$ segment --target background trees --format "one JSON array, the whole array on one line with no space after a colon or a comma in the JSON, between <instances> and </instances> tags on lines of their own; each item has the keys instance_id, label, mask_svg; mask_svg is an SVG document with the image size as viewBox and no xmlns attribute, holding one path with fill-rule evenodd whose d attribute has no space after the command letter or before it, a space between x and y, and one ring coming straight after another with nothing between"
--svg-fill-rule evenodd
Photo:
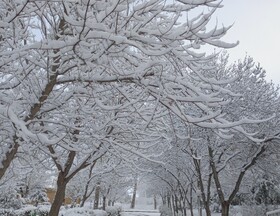
<instances>
[{"instance_id":1,"label":"background trees","mask_svg":"<svg viewBox=\"0 0 280 216\"><path fill-rule=\"evenodd\" d=\"M234 200L239 198L241 203L247 202L250 198L247 196L255 189L244 186L249 185L248 180L251 176L252 172L260 172L259 167L265 166L264 170L274 170L268 167L271 162L278 165L278 160L275 160L275 149L278 144L277 140L278 132L278 119L277 115L279 107L279 99L278 88L264 79L266 73L259 65L255 65L251 58L246 58L235 65L227 67L226 59L223 54L220 60L213 62L216 64L214 71L208 70L206 76L218 79L221 77L230 79L233 76L238 77L237 81L225 84L230 89L236 93L236 97L234 97L221 109L226 115L227 120L234 121L244 118L259 119L275 115L277 116L264 123L254 124L247 124L242 127L249 132L241 133L232 131L228 136L223 136L214 130L204 128L200 128L190 124L184 125L174 119L173 123L174 131L173 139L175 151L170 155L175 156L175 161L170 161L174 167L181 163L185 165L184 169L189 171L192 170L194 174L193 181L197 182L197 186L200 193L199 195L207 214L211 216L210 205L214 200L214 196L218 196L222 211L222 215L229 215L229 207ZM184 160L177 156L185 153ZM168 180L171 189L173 180ZM184 183L189 182L185 178ZM251 135L255 133L255 138ZM268 182L264 178L263 182ZM271 174L276 172L269 171ZM163 168L162 172L166 172Z\"/></svg>"}]
</instances>

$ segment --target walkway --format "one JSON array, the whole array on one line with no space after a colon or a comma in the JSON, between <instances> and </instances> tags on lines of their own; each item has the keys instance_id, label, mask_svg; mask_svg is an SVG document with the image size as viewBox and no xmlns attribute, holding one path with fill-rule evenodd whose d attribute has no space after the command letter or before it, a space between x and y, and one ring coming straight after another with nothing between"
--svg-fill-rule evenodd
<instances>
[{"instance_id":1,"label":"walkway","mask_svg":"<svg viewBox=\"0 0 280 216\"><path fill-rule=\"evenodd\" d=\"M124 210L124 213L123 211L122 216L160 216L160 213L158 211L152 210L143 210L135 209L131 210L133 209L127 209L129 210Z\"/></svg>"}]
</instances>

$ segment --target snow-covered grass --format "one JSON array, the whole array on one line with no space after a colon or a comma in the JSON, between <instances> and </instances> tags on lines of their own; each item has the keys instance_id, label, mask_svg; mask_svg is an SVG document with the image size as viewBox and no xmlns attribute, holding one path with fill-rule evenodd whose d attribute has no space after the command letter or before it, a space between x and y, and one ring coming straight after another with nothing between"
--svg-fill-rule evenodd
<instances>
[{"instance_id":1,"label":"snow-covered grass","mask_svg":"<svg viewBox=\"0 0 280 216\"><path fill-rule=\"evenodd\" d=\"M120 216L160 216L159 210L154 210L152 205L137 205L135 209L130 209L128 204L122 206L118 205L114 207L108 207L107 212L100 210L93 210L91 205L87 205L82 208L78 207L74 208L68 208L62 207L59 216L118 216L121 209L123 209ZM50 207L49 205L42 205L37 207L28 205L16 210L0 209L0 216L21 216L30 215L36 213L36 216L48 216L48 214ZM231 216L253 216L264 215L267 210L261 206L235 206L231 208L230 213ZM198 216L198 210L194 208L194 216ZM220 216L222 213L212 213L212 216ZM203 216L207 215L203 210ZM274 206L274 209L278 207ZM190 215L190 212L187 213Z\"/></svg>"},{"instance_id":2,"label":"snow-covered grass","mask_svg":"<svg viewBox=\"0 0 280 216\"><path fill-rule=\"evenodd\" d=\"M48 216L48 213L50 209L50 206L40 206L36 207L31 205L27 205L17 210L7 209L0 209L0 215L3 216L24 216L28 215L41 216ZM109 216L108 213L102 210L94 210L87 207L79 208L81 207L73 208L63 208L62 206L59 216ZM110 214L113 216L116 216L114 215Z\"/></svg>"},{"instance_id":3,"label":"snow-covered grass","mask_svg":"<svg viewBox=\"0 0 280 216\"><path fill-rule=\"evenodd\" d=\"M108 215L105 211L101 210L95 210L87 208L72 208L70 209L65 209L61 211L59 215L62 216L106 216Z\"/></svg>"}]
</instances>

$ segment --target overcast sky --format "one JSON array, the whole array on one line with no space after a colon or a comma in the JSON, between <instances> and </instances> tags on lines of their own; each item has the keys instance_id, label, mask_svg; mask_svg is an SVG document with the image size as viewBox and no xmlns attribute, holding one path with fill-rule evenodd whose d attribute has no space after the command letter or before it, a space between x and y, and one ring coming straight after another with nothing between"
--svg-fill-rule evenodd
<instances>
[{"instance_id":1,"label":"overcast sky","mask_svg":"<svg viewBox=\"0 0 280 216\"><path fill-rule=\"evenodd\" d=\"M220 24L221 22L226 26L233 24L235 25L232 27L224 38L224 41L233 42L239 40L240 44L236 47L229 50L232 61L242 58L247 54L254 58L255 62L259 62L263 68L267 71L268 80L273 80L274 83L280 84L280 0L223 0L224 7L218 10L213 17L218 19Z\"/></svg>"}]
</instances>

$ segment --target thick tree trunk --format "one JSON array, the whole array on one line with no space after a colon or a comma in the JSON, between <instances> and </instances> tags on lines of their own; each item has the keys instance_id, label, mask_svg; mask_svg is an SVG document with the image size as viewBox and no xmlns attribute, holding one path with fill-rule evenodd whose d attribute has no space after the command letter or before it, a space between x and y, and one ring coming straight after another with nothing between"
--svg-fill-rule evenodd
<instances>
[{"instance_id":1,"label":"thick tree trunk","mask_svg":"<svg viewBox=\"0 0 280 216\"><path fill-rule=\"evenodd\" d=\"M190 210L189 208L191 216L194 216L193 207L194 206L190 205Z\"/></svg>"},{"instance_id":2,"label":"thick tree trunk","mask_svg":"<svg viewBox=\"0 0 280 216\"><path fill-rule=\"evenodd\" d=\"M17 139L17 137L14 137L14 143L15 144L11 145L10 149L5 153L5 157L3 158L6 158L2 161L0 161L1 164L2 162L2 165L0 169L0 179L4 176L11 163L13 160L14 159L19 147L19 145L17 141L15 139Z\"/></svg>"},{"instance_id":3,"label":"thick tree trunk","mask_svg":"<svg viewBox=\"0 0 280 216\"><path fill-rule=\"evenodd\" d=\"M221 216L229 216L229 211L230 203L226 201L222 203L222 212Z\"/></svg>"},{"instance_id":4,"label":"thick tree trunk","mask_svg":"<svg viewBox=\"0 0 280 216\"><path fill-rule=\"evenodd\" d=\"M206 216L211 216L211 211L209 206L208 206L205 208Z\"/></svg>"},{"instance_id":5,"label":"thick tree trunk","mask_svg":"<svg viewBox=\"0 0 280 216\"><path fill-rule=\"evenodd\" d=\"M50 213L49 211L49 216L58 216L60 208L63 203L65 198L65 194L67 182L65 180L64 175L60 172L58 176L57 185L57 190L55 196L55 197L51 206Z\"/></svg>"}]
</instances>

